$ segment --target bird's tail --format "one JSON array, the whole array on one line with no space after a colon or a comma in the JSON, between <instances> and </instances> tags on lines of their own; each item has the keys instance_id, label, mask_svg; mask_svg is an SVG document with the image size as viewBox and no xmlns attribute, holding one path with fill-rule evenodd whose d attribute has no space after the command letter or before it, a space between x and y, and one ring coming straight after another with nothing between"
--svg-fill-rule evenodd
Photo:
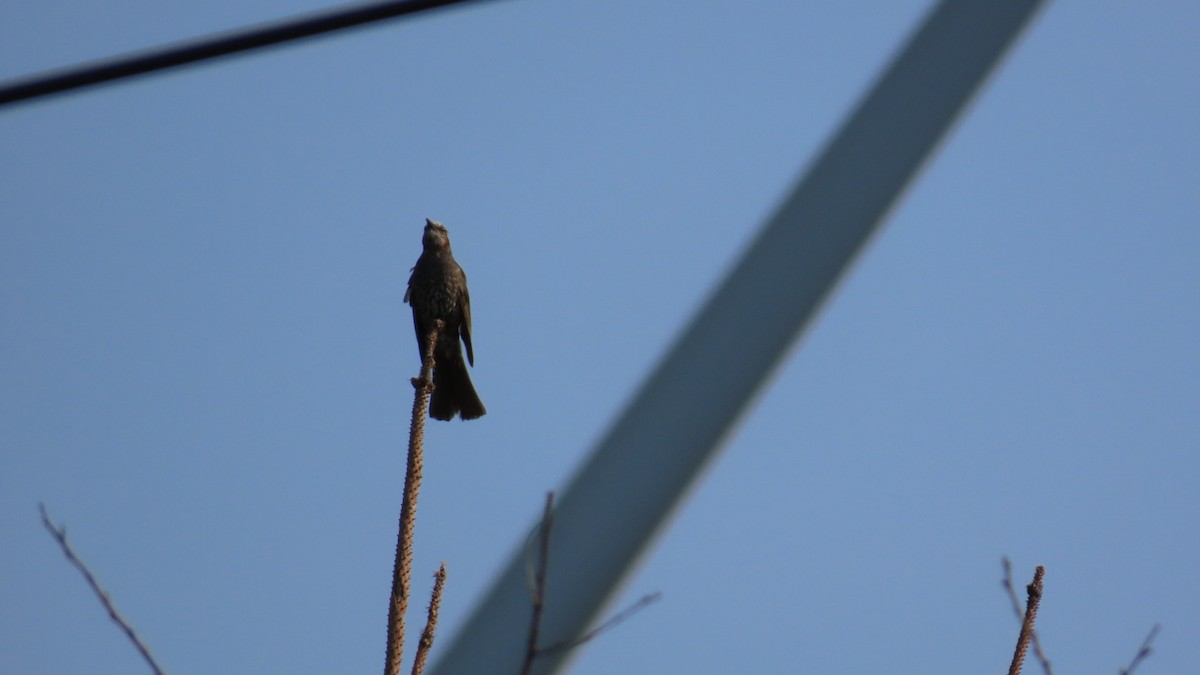
<instances>
[{"instance_id":1,"label":"bird's tail","mask_svg":"<svg viewBox=\"0 0 1200 675\"><path fill-rule=\"evenodd\" d=\"M429 408L430 417L440 420L450 420L460 413L463 420L476 419L486 414L486 410L474 387L465 363L460 356L456 359L449 360L449 363L435 365L434 374L434 390L431 397Z\"/></svg>"}]
</instances>

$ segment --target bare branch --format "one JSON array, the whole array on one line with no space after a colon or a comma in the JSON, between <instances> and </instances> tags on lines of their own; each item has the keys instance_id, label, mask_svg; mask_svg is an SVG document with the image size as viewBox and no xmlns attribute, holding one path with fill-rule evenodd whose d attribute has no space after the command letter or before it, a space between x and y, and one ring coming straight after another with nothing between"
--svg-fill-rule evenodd
<instances>
[{"instance_id":1,"label":"bare branch","mask_svg":"<svg viewBox=\"0 0 1200 675\"><path fill-rule=\"evenodd\" d=\"M537 644L541 619L544 607L546 575L547 574L550 533L553 521L553 509L555 492L547 492L543 516L538 528L540 547L535 571L531 586L532 614L525 658L522 669L522 675L528 675L531 671L533 662L538 653Z\"/></svg>"},{"instance_id":2,"label":"bare branch","mask_svg":"<svg viewBox=\"0 0 1200 675\"><path fill-rule=\"evenodd\" d=\"M1019 622L1023 621L1024 612L1022 604L1017 595L1012 579L1012 571L1010 559L1006 555L1002 560L1004 575L1002 583L1012 602L1016 618ZM1045 675L1053 675L1051 664L1044 652L1040 643L1039 633L1035 630L1030 634L1035 655L1043 669Z\"/></svg>"},{"instance_id":3,"label":"bare branch","mask_svg":"<svg viewBox=\"0 0 1200 675\"><path fill-rule=\"evenodd\" d=\"M435 575L435 581L428 610L426 624L420 639L413 666L412 675L421 675L425 668L427 657L433 643L437 624L442 592L447 573L444 561Z\"/></svg>"},{"instance_id":4,"label":"bare branch","mask_svg":"<svg viewBox=\"0 0 1200 675\"><path fill-rule=\"evenodd\" d=\"M1032 634L1038 608L1043 592L1044 567L1039 565L1035 570L1033 581L1027 587L1027 599L1025 615L1013 659L1009 671L1009 675L1019 675L1022 665Z\"/></svg>"},{"instance_id":5,"label":"bare branch","mask_svg":"<svg viewBox=\"0 0 1200 675\"><path fill-rule=\"evenodd\" d=\"M1124 668L1120 671L1120 675L1132 675L1140 663L1152 653L1151 645L1161 627L1161 624L1156 624L1151 630L1128 667Z\"/></svg>"},{"instance_id":6,"label":"bare branch","mask_svg":"<svg viewBox=\"0 0 1200 675\"><path fill-rule=\"evenodd\" d=\"M108 613L111 620L121 628L155 674L162 675L164 671L155 660L147 647L137 634L130 623L118 612L107 592L103 590L90 570L77 556L67 541L65 527L55 526L51 520L44 505L39 502L39 509L43 525L56 540L68 561L77 568Z\"/></svg>"},{"instance_id":7,"label":"bare branch","mask_svg":"<svg viewBox=\"0 0 1200 675\"><path fill-rule=\"evenodd\" d=\"M425 341L424 357L419 377L411 379L415 390L412 414L404 490L402 502L388 618L387 651L385 662L385 675L398 675L402 658L405 627L404 622L410 591L415 513L422 475L424 423L433 386L432 376L435 347L443 322L438 319Z\"/></svg>"},{"instance_id":8,"label":"bare branch","mask_svg":"<svg viewBox=\"0 0 1200 675\"><path fill-rule=\"evenodd\" d=\"M613 616L592 630L577 639L563 642L541 649L538 653L546 653L572 649L587 642L616 627L650 605L661 600L662 595L659 591L644 596L632 605Z\"/></svg>"},{"instance_id":9,"label":"bare branch","mask_svg":"<svg viewBox=\"0 0 1200 675\"><path fill-rule=\"evenodd\" d=\"M631 606L620 612L579 638L563 641L541 649L537 646L542 616L544 608L550 537L553 523L555 492L548 492L546 498L542 519L527 543L527 574L531 598L532 610L526 653L521 673L527 675L532 672L532 666L537 656L571 649L587 642L615 627L646 607L661 599L661 594L657 592L644 596ZM529 552L535 534L538 539L538 555L535 562Z\"/></svg>"},{"instance_id":10,"label":"bare branch","mask_svg":"<svg viewBox=\"0 0 1200 675\"><path fill-rule=\"evenodd\" d=\"M1012 578L1012 571L1011 562L1007 556L1002 557L1002 563L1004 574L1002 581L1003 586L1006 590L1011 600L1016 617L1018 621L1023 620L1024 610L1022 605L1016 593Z\"/></svg>"}]
</instances>

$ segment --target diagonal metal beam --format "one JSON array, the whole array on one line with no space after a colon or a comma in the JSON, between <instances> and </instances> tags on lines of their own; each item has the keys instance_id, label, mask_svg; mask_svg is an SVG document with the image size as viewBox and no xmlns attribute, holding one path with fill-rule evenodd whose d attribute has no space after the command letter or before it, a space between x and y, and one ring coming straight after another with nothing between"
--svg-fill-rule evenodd
<instances>
[{"instance_id":1,"label":"diagonal metal beam","mask_svg":"<svg viewBox=\"0 0 1200 675\"><path fill-rule=\"evenodd\" d=\"M659 365L564 490L551 537L541 643L547 646L582 634L762 386L978 87L1037 9L1041 0L945 0L934 8L766 226ZM435 668L437 675L520 672L531 607L523 546L519 546ZM554 673L566 663L568 653L546 653L535 662L535 673Z\"/></svg>"},{"instance_id":2,"label":"diagonal metal beam","mask_svg":"<svg viewBox=\"0 0 1200 675\"><path fill-rule=\"evenodd\" d=\"M306 38L463 2L468 0L390 0L363 4L357 4L220 34L51 72L31 76L23 79L0 83L0 106L207 60Z\"/></svg>"}]
</instances>

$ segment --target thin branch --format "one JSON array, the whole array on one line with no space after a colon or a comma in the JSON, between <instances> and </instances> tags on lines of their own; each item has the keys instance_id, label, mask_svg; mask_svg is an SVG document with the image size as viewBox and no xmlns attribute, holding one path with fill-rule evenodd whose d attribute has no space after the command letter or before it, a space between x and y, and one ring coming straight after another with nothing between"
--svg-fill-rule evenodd
<instances>
[{"instance_id":1,"label":"thin branch","mask_svg":"<svg viewBox=\"0 0 1200 675\"><path fill-rule=\"evenodd\" d=\"M531 588L532 604L532 614L525 658L522 669L522 675L528 675L531 671L533 662L538 653L537 644L541 619L544 607L546 575L547 573L550 533L553 521L553 509L555 493L552 491L547 493L542 520L538 528L540 545L536 570Z\"/></svg>"},{"instance_id":2,"label":"thin branch","mask_svg":"<svg viewBox=\"0 0 1200 675\"><path fill-rule=\"evenodd\" d=\"M661 594L657 592L644 596L631 606L615 615L579 638L563 641L547 647L537 647L545 601L545 590L548 567L549 545L553 522L555 493L550 491L546 497L542 519L527 542L527 572L532 606L532 613L525 657L521 671L522 675L529 675L536 657L545 654L568 650L583 644L616 627L646 607L661 599ZM538 538L538 553L536 564L532 564L528 550L535 534Z\"/></svg>"},{"instance_id":3,"label":"thin branch","mask_svg":"<svg viewBox=\"0 0 1200 675\"><path fill-rule=\"evenodd\" d=\"M1012 601L1014 612L1019 623L1023 620L1024 610L1015 590L1012 578L1012 571L1010 559L1006 555L1002 560L1004 575L1002 583ZM1036 630L1031 633L1032 644L1034 653L1046 675L1053 675L1053 670L1050 662L1042 648L1038 632Z\"/></svg>"},{"instance_id":4,"label":"thin branch","mask_svg":"<svg viewBox=\"0 0 1200 675\"><path fill-rule=\"evenodd\" d=\"M55 526L51 520L44 505L39 502L39 509L43 525L57 541L64 555L70 563L78 569L101 603L107 611L111 620L121 628L149 666L156 675L161 675L165 672L154 659L145 643L138 636L132 626L118 611L112 602L107 592L103 590L90 570L77 556L67 541L65 527Z\"/></svg>"},{"instance_id":5,"label":"thin branch","mask_svg":"<svg viewBox=\"0 0 1200 675\"><path fill-rule=\"evenodd\" d=\"M659 591L644 596L632 605L613 616L603 623L579 638L558 643L549 647L540 649L538 653L548 653L572 649L587 642L616 627L650 605L661 600L662 595Z\"/></svg>"},{"instance_id":6,"label":"thin branch","mask_svg":"<svg viewBox=\"0 0 1200 675\"><path fill-rule=\"evenodd\" d=\"M1023 607L1016 593L1012 578L1012 569L1011 562L1007 556L1002 557L1002 563L1004 574L1002 581L1003 586L1006 590L1011 600L1016 617L1019 622L1023 619L1024 611Z\"/></svg>"},{"instance_id":7,"label":"thin branch","mask_svg":"<svg viewBox=\"0 0 1200 675\"><path fill-rule=\"evenodd\" d=\"M1027 599L1025 615L1012 662L1009 671L1009 675L1019 675L1032 633L1038 608L1043 592L1044 567L1039 565L1035 570L1033 581L1027 587Z\"/></svg>"},{"instance_id":8,"label":"thin branch","mask_svg":"<svg viewBox=\"0 0 1200 675\"><path fill-rule=\"evenodd\" d=\"M412 675L421 675L425 667L428 653L432 647L436 630L443 586L447 575L446 566L444 561L435 575L435 582L431 595L426 624L420 639L413 666Z\"/></svg>"},{"instance_id":9,"label":"thin branch","mask_svg":"<svg viewBox=\"0 0 1200 675\"><path fill-rule=\"evenodd\" d=\"M424 421L427 413L430 395L434 387L432 377L435 347L443 322L438 319L425 340L424 357L419 377L411 380L415 390L411 422L404 491L402 502L388 618L387 651L385 662L385 675L398 675L403 654L404 622L410 591L412 560L412 547L416 507L422 474Z\"/></svg>"},{"instance_id":10,"label":"thin branch","mask_svg":"<svg viewBox=\"0 0 1200 675\"><path fill-rule=\"evenodd\" d=\"M1120 675L1132 675L1140 663L1152 653L1151 645L1161 627L1161 624L1156 624L1151 630L1128 667L1124 668L1120 671Z\"/></svg>"}]
</instances>

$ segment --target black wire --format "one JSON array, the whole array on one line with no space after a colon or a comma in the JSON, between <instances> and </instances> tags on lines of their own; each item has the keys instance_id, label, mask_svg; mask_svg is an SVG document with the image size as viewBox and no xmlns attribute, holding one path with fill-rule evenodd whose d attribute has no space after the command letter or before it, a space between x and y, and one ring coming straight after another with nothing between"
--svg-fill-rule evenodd
<instances>
[{"instance_id":1,"label":"black wire","mask_svg":"<svg viewBox=\"0 0 1200 675\"><path fill-rule=\"evenodd\" d=\"M463 2L468 0L393 0L363 5L357 5L221 34L32 76L0 84L0 106L219 57L282 43Z\"/></svg>"}]
</instances>

